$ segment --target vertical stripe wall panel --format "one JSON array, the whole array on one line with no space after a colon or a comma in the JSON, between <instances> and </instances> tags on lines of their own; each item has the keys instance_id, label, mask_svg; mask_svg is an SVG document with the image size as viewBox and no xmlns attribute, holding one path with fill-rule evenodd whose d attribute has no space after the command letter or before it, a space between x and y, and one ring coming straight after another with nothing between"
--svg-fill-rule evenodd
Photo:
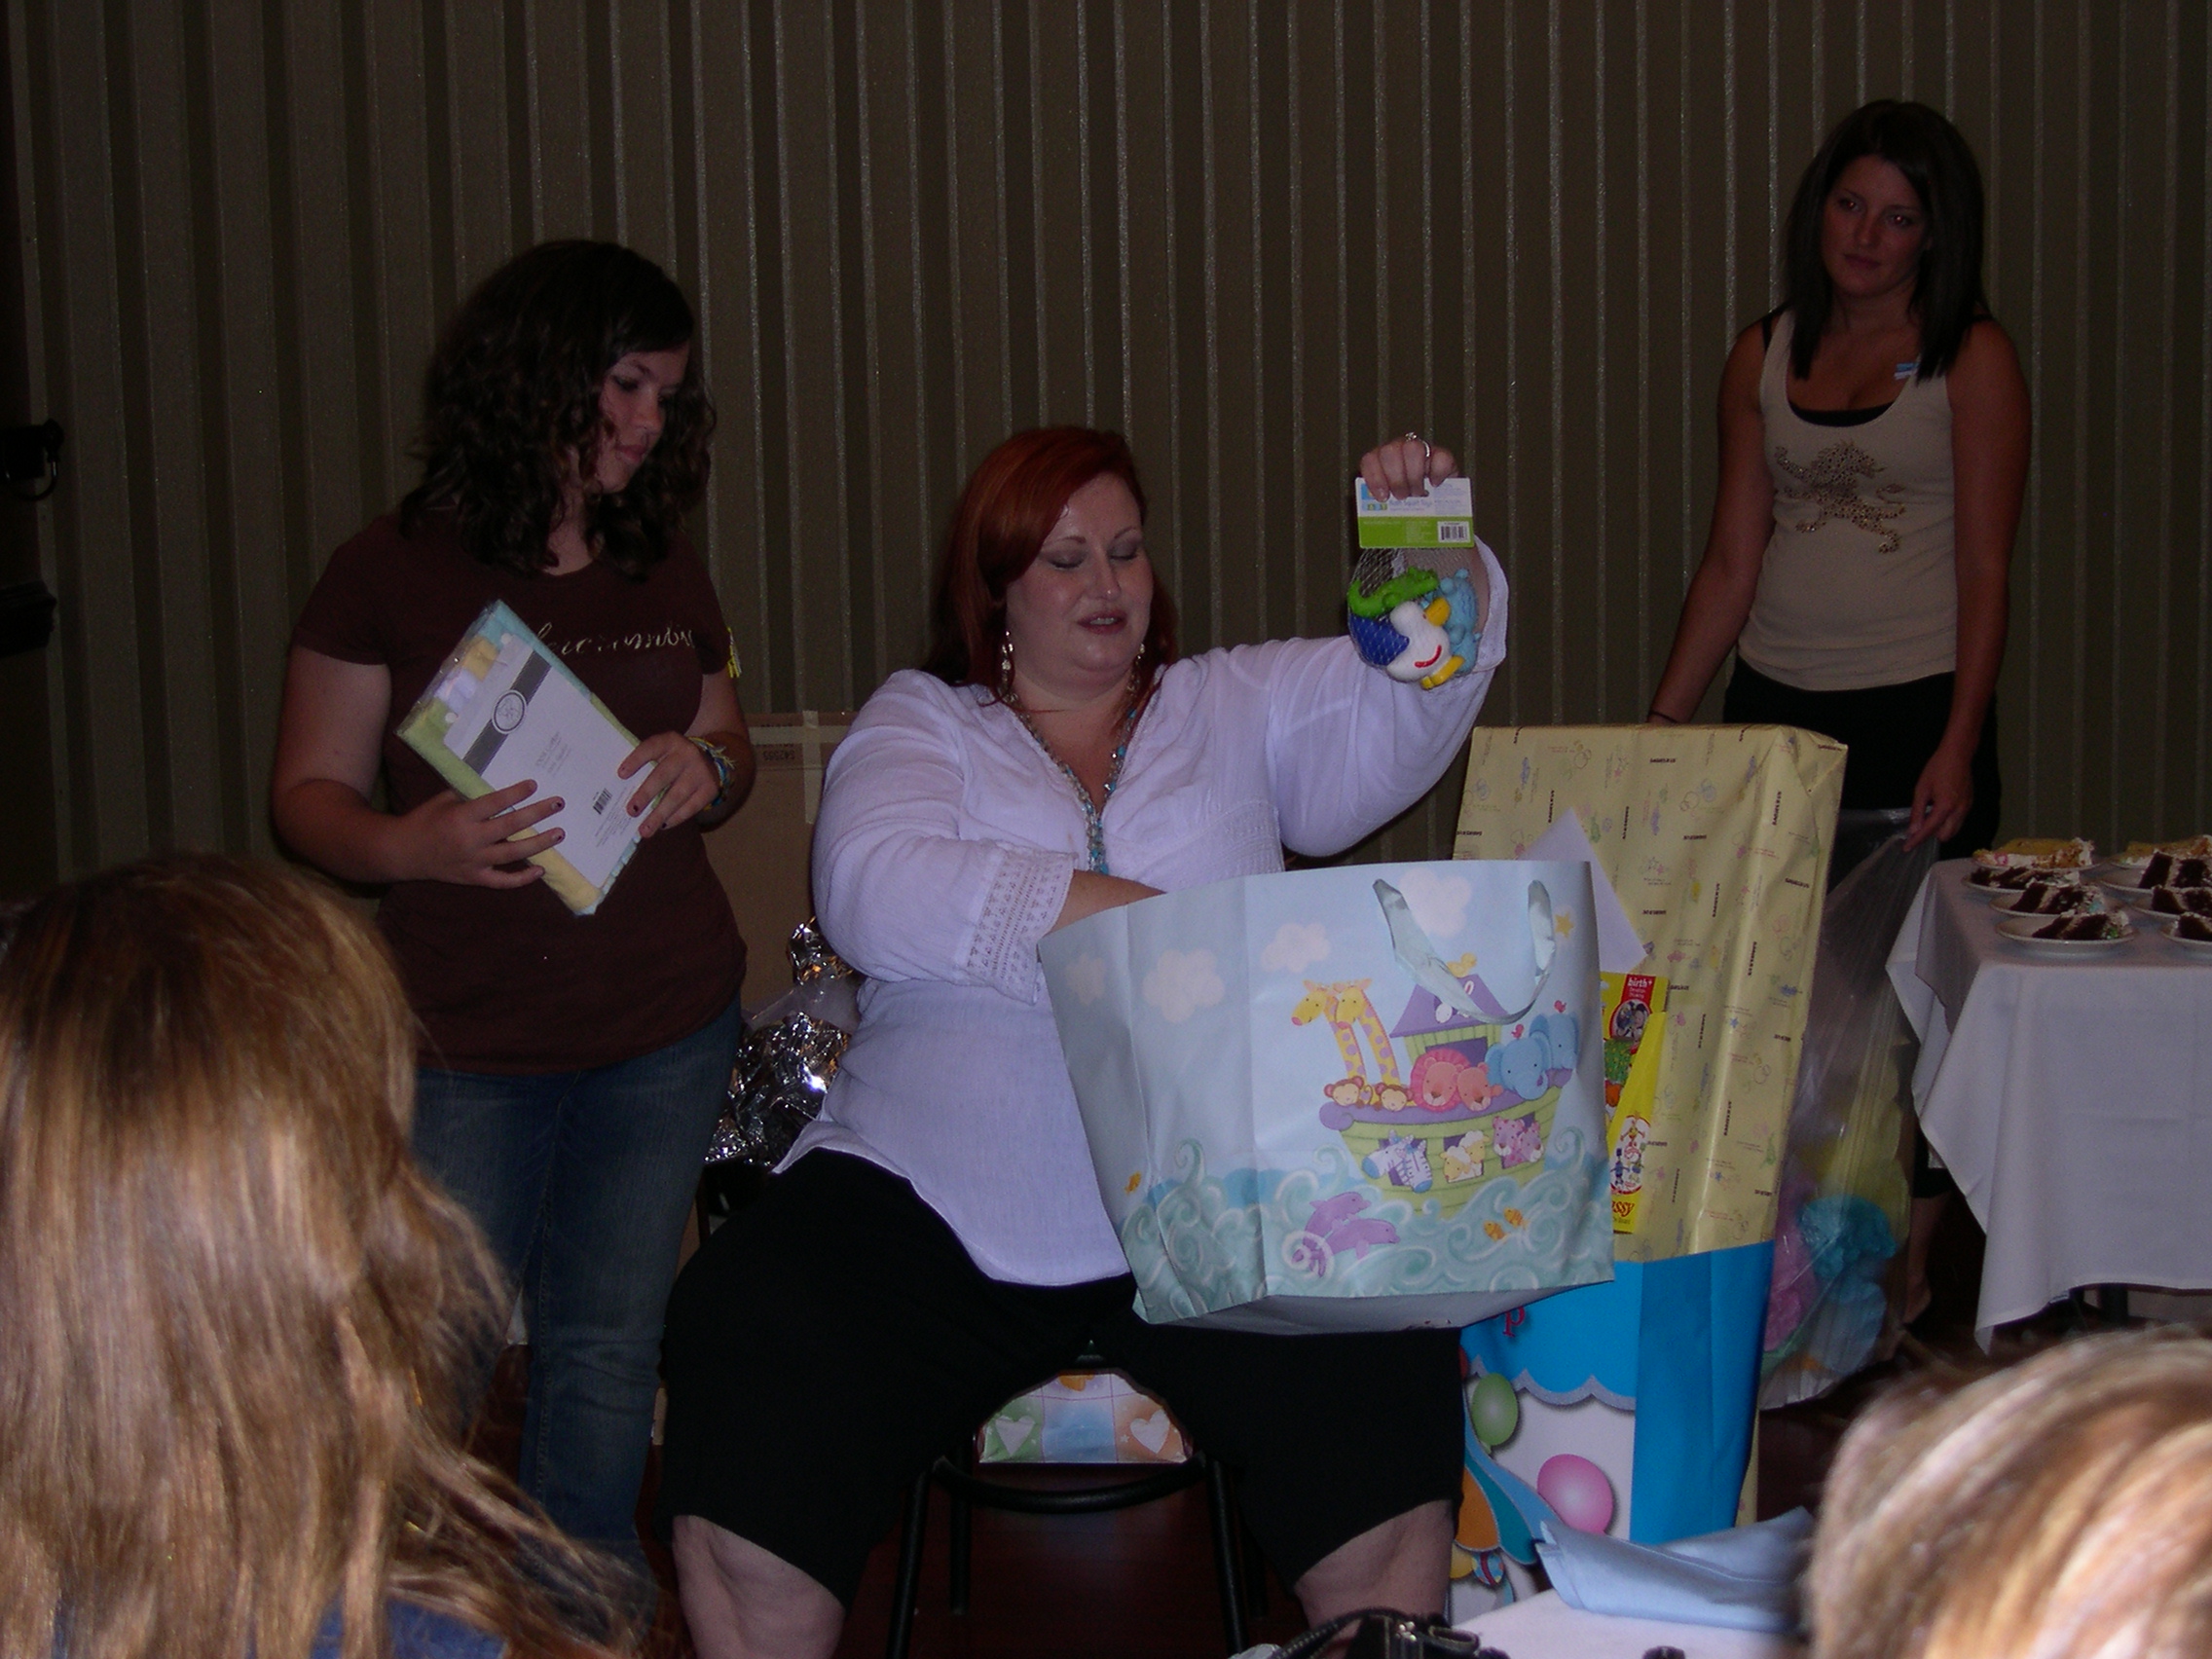
<instances>
[{"instance_id":1,"label":"vertical stripe wall panel","mask_svg":"<svg viewBox=\"0 0 2212 1659\"><path fill-rule=\"evenodd\" d=\"M442 316L502 258L547 236L619 237L665 264L693 297L720 420L714 485L694 526L734 627L751 710L851 707L922 648L933 543L966 469L1015 425L1087 421L1127 430L1147 475L1154 554L1196 647L1337 626L1352 460L1380 436L1418 427L1457 450L1515 587L1514 647L1485 719L1526 722L1633 720L1642 712L1701 547L1714 486L1714 388L1731 336L1772 303L1779 231L1797 173L1828 124L1869 95L1915 95L1949 110L1978 150L1989 184L1988 294L2023 355L2037 424L2001 706L2008 829L2120 838L2212 828L2212 52L2205 9L2187 0L7 0L29 412L68 427L63 486L39 510L40 561L63 607L48 668L53 835L71 870L172 844L266 849L265 787L288 625L331 547L408 486L422 368ZM1363 851L1429 855L1448 846L1455 778Z\"/></svg>"}]
</instances>

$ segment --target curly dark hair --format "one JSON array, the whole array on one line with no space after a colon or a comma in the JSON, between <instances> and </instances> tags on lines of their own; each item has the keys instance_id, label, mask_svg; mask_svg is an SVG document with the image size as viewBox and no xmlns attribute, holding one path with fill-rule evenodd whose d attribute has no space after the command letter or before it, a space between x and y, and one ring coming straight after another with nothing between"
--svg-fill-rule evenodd
<instances>
[{"instance_id":1,"label":"curly dark hair","mask_svg":"<svg viewBox=\"0 0 2212 1659\"><path fill-rule=\"evenodd\" d=\"M554 562L549 544L571 477L595 478L604 430L600 399L605 377L625 354L684 347L694 338L694 314L680 289L656 264L618 243L573 240L544 242L517 256L487 277L449 321L425 375L424 422L416 447L424 477L400 503L400 528L410 535L432 511L452 512L466 546L485 563L530 575ZM715 413L694 353L667 408L661 436L624 489L614 494L586 490L583 534L597 559L639 580L667 553L670 534L705 492Z\"/></svg>"}]
</instances>

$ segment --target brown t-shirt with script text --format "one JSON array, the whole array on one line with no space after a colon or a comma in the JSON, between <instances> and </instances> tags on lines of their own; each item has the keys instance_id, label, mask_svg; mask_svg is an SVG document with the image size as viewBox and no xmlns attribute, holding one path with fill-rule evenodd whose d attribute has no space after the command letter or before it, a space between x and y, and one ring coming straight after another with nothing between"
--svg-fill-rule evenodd
<instances>
[{"instance_id":1,"label":"brown t-shirt with script text","mask_svg":"<svg viewBox=\"0 0 2212 1659\"><path fill-rule=\"evenodd\" d=\"M630 1060L698 1031L735 997L744 973L745 948L693 820L644 840L593 915L574 915L542 880L512 891L427 880L394 884L378 912L426 1036L423 1062L464 1071L541 1074ZM391 811L405 813L448 787L395 731L485 607L502 599L638 738L688 728L698 713L703 676L723 669L730 640L705 568L682 537L642 581L598 563L567 575L521 575L484 563L467 552L449 518L434 514L410 537L387 514L334 552L294 629L292 645L349 662L386 666L392 689L382 751Z\"/></svg>"}]
</instances>

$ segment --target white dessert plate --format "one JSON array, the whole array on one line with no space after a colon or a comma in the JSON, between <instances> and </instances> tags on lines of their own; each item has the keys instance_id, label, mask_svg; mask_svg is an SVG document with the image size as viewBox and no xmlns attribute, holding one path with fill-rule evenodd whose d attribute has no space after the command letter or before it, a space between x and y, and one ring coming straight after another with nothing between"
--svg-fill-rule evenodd
<instances>
[{"instance_id":1,"label":"white dessert plate","mask_svg":"<svg viewBox=\"0 0 2212 1659\"><path fill-rule=\"evenodd\" d=\"M2120 938L2090 940L2039 939L2033 936L2038 929L2059 918L2047 916L2004 917L1997 924L1998 932L2010 940L2036 949L2070 955L2092 955L2108 953L2126 943L2135 931L2121 918L2122 924L2127 930Z\"/></svg>"},{"instance_id":2,"label":"white dessert plate","mask_svg":"<svg viewBox=\"0 0 2212 1659\"><path fill-rule=\"evenodd\" d=\"M2180 937L2175 930L2178 926L2179 918L2170 919L2159 931L2165 938L2184 950L2212 962L2212 941L2187 939Z\"/></svg>"},{"instance_id":3,"label":"white dessert plate","mask_svg":"<svg viewBox=\"0 0 2212 1659\"><path fill-rule=\"evenodd\" d=\"M2099 879L2097 885L2112 903L2150 914L2154 889L2108 879Z\"/></svg>"}]
</instances>

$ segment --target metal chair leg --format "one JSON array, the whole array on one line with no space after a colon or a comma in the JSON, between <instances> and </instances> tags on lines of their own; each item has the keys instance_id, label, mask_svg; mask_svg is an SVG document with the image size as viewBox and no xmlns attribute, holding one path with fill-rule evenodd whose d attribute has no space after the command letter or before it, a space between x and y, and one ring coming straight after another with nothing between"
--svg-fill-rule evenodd
<instances>
[{"instance_id":1,"label":"metal chair leg","mask_svg":"<svg viewBox=\"0 0 2212 1659\"><path fill-rule=\"evenodd\" d=\"M948 1493L950 1509L948 1542L949 1546L948 1582L950 1611L956 1615L964 1615L969 1611L972 1574L973 1505L967 1497L957 1492Z\"/></svg>"},{"instance_id":2,"label":"metal chair leg","mask_svg":"<svg viewBox=\"0 0 2212 1659\"><path fill-rule=\"evenodd\" d=\"M932 1481L931 1470L925 1469L916 1479L910 1491L897 1572L887 1643L887 1659L907 1659L918 1590Z\"/></svg>"},{"instance_id":3,"label":"metal chair leg","mask_svg":"<svg viewBox=\"0 0 2212 1659\"><path fill-rule=\"evenodd\" d=\"M1229 1654L1241 1653L1247 1646L1242 1579L1239 1564L1238 1521L1231 1498L1228 1472L1218 1460L1206 1457L1206 1483L1215 1563Z\"/></svg>"},{"instance_id":4,"label":"metal chair leg","mask_svg":"<svg viewBox=\"0 0 2212 1659\"><path fill-rule=\"evenodd\" d=\"M1270 1606L1267 1586L1267 1563L1256 1538L1239 1514L1236 1531L1240 1546L1239 1561L1244 1575L1246 1610L1250 1614L1265 1614Z\"/></svg>"}]
</instances>

